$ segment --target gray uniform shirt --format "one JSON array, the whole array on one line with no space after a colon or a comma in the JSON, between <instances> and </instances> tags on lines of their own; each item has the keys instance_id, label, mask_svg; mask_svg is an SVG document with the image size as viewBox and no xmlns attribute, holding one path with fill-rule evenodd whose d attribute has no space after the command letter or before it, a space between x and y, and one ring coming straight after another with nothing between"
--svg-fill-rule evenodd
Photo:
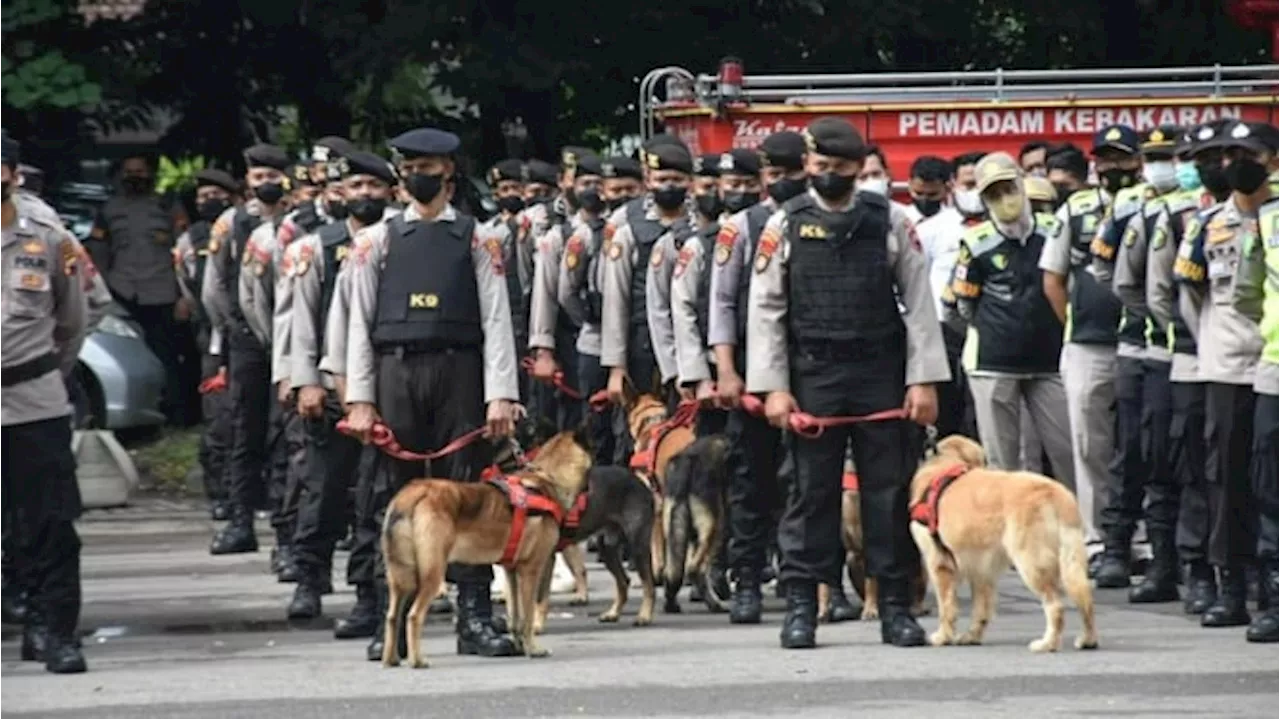
<instances>
[{"instance_id":1,"label":"gray uniform shirt","mask_svg":"<svg viewBox=\"0 0 1280 719\"><path fill-rule=\"evenodd\" d=\"M560 307L558 287L560 280L560 264L565 244L562 227L558 225L550 228L537 241L537 247L534 256L534 268L530 299L529 336L529 346L533 349L556 350L555 334Z\"/></svg>"},{"instance_id":2,"label":"gray uniform shirt","mask_svg":"<svg viewBox=\"0 0 1280 719\"><path fill-rule=\"evenodd\" d=\"M1175 312L1180 312L1174 297L1173 267L1178 253L1177 243L1173 241L1173 212L1167 206L1157 218L1147 249L1147 273L1145 287L1145 301L1160 336L1169 339ZM1171 357L1170 380L1176 382L1198 382L1198 357L1194 354L1172 352ZM1182 219L1184 228L1188 228L1192 222L1191 216ZM1194 207L1180 212L1194 213Z\"/></svg>"},{"instance_id":3,"label":"gray uniform shirt","mask_svg":"<svg viewBox=\"0 0 1280 719\"><path fill-rule=\"evenodd\" d=\"M82 289L86 297L88 309L88 332L96 328L109 307L114 300L103 276L80 241L66 228L56 210L46 203L38 196L26 191L14 192L13 199L19 215L24 215L61 229L67 238L73 242L78 251L78 274L81 279Z\"/></svg>"},{"instance_id":4,"label":"gray uniform shirt","mask_svg":"<svg viewBox=\"0 0 1280 719\"><path fill-rule=\"evenodd\" d=\"M174 218L155 195L134 196L118 195L110 198L101 208L99 218L92 231L92 237L99 245L92 249L112 291L118 295L142 305L172 304L176 301L178 293L172 270L171 252L174 245Z\"/></svg>"},{"instance_id":5,"label":"gray uniform shirt","mask_svg":"<svg viewBox=\"0 0 1280 719\"><path fill-rule=\"evenodd\" d=\"M675 253L669 231L656 241L648 257L639 258L625 204L611 216L605 230L602 295L601 350L601 366L608 368L626 368L632 302L641 302L662 304L659 333L655 333L655 321L648 322L658 366L664 382L676 377L674 338L670 328L669 287L670 265L655 273L652 264L656 257L660 264L674 263ZM631 273L636 262L650 263L645 299L631 297ZM646 219L660 220L656 206L647 205Z\"/></svg>"},{"instance_id":6,"label":"gray uniform shirt","mask_svg":"<svg viewBox=\"0 0 1280 719\"><path fill-rule=\"evenodd\" d=\"M0 395L0 425L11 426L68 416L71 410L63 377L72 371L88 329L88 308L83 283L79 277L81 249L62 227L19 211L14 222L2 231L3 299L3 366L11 367L35 360L51 353L56 354L60 368L23 383L4 388Z\"/></svg>"},{"instance_id":7,"label":"gray uniform shirt","mask_svg":"<svg viewBox=\"0 0 1280 719\"><path fill-rule=\"evenodd\" d=\"M1161 362L1171 362L1172 353L1168 346L1165 324L1158 324L1154 318L1149 316L1149 308L1146 299L1149 247L1157 242L1167 244L1167 237L1161 238L1159 233L1168 233L1168 223L1160 224L1160 216L1165 215L1170 202L1176 202L1179 198L1178 193L1169 193L1161 197L1146 201L1141 210L1129 219L1117 251L1112 280L1112 290L1126 308L1138 316L1147 317L1149 324L1146 330L1147 342L1145 359ZM1153 222L1152 237L1147 237L1147 222Z\"/></svg>"},{"instance_id":8,"label":"gray uniform shirt","mask_svg":"<svg viewBox=\"0 0 1280 719\"><path fill-rule=\"evenodd\" d=\"M224 285L224 278L231 272L230 263L242 261L243 248L235 246L233 234L234 219L238 208L232 207L224 211L212 225L207 247L209 254L205 267L205 274L201 290L201 300L214 328L224 328L232 319L232 300ZM245 203L244 208L249 215L258 216L262 213L262 204L255 199Z\"/></svg>"},{"instance_id":9,"label":"gray uniform shirt","mask_svg":"<svg viewBox=\"0 0 1280 719\"><path fill-rule=\"evenodd\" d=\"M345 264L350 268L350 313L347 340L347 403L377 403L377 357L372 340L377 311L378 289L387 251L387 226L385 222L361 230L355 239L353 253ZM505 226L490 230L478 224L472 244L472 259L475 271L484 336L484 391L486 404L497 400L519 401L512 317L501 258L490 250L490 244L504 242ZM403 212L405 222L423 221L415 204ZM441 221L452 221L458 216L457 211L450 204L438 216Z\"/></svg>"},{"instance_id":10,"label":"gray uniform shirt","mask_svg":"<svg viewBox=\"0 0 1280 719\"><path fill-rule=\"evenodd\" d=\"M790 392L787 317L788 308L787 269L790 247L787 237L787 214L780 210L770 217L762 234L753 263L754 276L750 284L748 304L746 390L751 393ZM914 234L914 227L903 211L890 206L890 230L886 238L889 262L893 268L900 303L904 306L903 319L907 331L906 385L946 383L952 378L930 286L928 261ZM811 195L820 207L829 208L827 203L811 190ZM761 260L760 255L772 252L770 259Z\"/></svg>"},{"instance_id":11,"label":"gray uniform shirt","mask_svg":"<svg viewBox=\"0 0 1280 719\"><path fill-rule=\"evenodd\" d=\"M676 340L671 307L671 284L677 258L679 253L674 236L671 232L667 232L655 242L648 261L646 288L646 313L650 334L663 384L678 378L678 365L676 355Z\"/></svg>"},{"instance_id":12,"label":"gray uniform shirt","mask_svg":"<svg viewBox=\"0 0 1280 719\"><path fill-rule=\"evenodd\" d=\"M746 210L733 215L722 224L716 243L716 255L711 272L708 317L708 343L713 347L717 345L738 345L739 313L747 311L745 307L738 307L739 297L739 285L743 271L747 272L752 259L749 255L750 239ZM764 204L776 209L776 204L770 198ZM741 373L746 369L738 366L737 371Z\"/></svg>"},{"instance_id":13,"label":"gray uniform shirt","mask_svg":"<svg viewBox=\"0 0 1280 719\"><path fill-rule=\"evenodd\" d=\"M679 384L692 384L711 379L709 351L703 340L703 329L699 325L697 306L699 299L699 279L706 263L712 260L704 253L701 238L697 234L687 239L681 249L672 272L670 306L675 344Z\"/></svg>"},{"instance_id":14,"label":"gray uniform shirt","mask_svg":"<svg viewBox=\"0 0 1280 719\"><path fill-rule=\"evenodd\" d=\"M595 276L590 278L591 264L588 249L593 240L591 227L580 216L574 223L572 235L565 244L558 265L557 299L559 304L574 322L580 326L576 346L578 353L599 357L601 353L601 327L599 323L592 323L585 320L586 314L579 292L589 282L594 282L597 288L602 288L605 257L598 256L595 266ZM597 253L603 253L605 249L603 241L601 247L597 248Z\"/></svg>"},{"instance_id":15,"label":"gray uniform shirt","mask_svg":"<svg viewBox=\"0 0 1280 719\"><path fill-rule=\"evenodd\" d=\"M242 255L239 283L239 298L240 308L251 330L264 345L271 349L271 381L273 385L287 378L287 359L290 325L291 300L287 279L280 270L281 250L274 224L269 220L259 225L251 234Z\"/></svg>"}]
</instances>

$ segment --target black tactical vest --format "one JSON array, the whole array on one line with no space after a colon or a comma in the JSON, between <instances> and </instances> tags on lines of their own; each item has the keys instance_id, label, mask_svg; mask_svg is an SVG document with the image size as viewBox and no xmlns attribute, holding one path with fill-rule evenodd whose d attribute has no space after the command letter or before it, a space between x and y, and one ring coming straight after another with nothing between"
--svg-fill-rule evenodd
<instances>
[{"instance_id":1,"label":"black tactical vest","mask_svg":"<svg viewBox=\"0 0 1280 719\"><path fill-rule=\"evenodd\" d=\"M595 326L601 324L603 300L600 270L605 220L597 219L587 223L591 233L585 248L585 281L578 287L578 295L584 314L584 321Z\"/></svg>"},{"instance_id":2,"label":"black tactical vest","mask_svg":"<svg viewBox=\"0 0 1280 719\"><path fill-rule=\"evenodd\" d=\"M476 220L460 212L452 222L406 222L401 215L387 221L387 252L381 275L372 340L376 350L387 351L402 348L413 352L435 351L452 348L482 348L484 336L472 249Z\"/></svg>"},{"instance_id":3,"label":"black tactical vest","mask_svg":"<svg viewBox=\"0 0 1280 719\"><path fill-rule=\"evenodd\" d=\"M1076 214L1072 212L1072 200L1084 193L1097 193L1101 200L1101 190L1091 188L1079 192L1068 199L1069 227L1070 238L1071 286L1069 294L1069 341L1078 344L1115 345L1121 313L1121 303L1108 287L1102 286L1088 269L1091 263L1090 245L1101 226L1103 207L1100 203L1097 210Z\"/></svg>"},{"instance_id":4,"label":"black tactical vest","mask_svg":"<svg viewBox=\"0 0 1280 719\"><path fill-rule=\"evenodd\" d=\"M1057 317L1043 292L1042 277L1039 262L1048 235L1038 223L1025 243L1002 236L992 225L991 234L977 240L971 250L974 254L970 262L969 278L981 278L982 293L972 325L978 333L977 369L998 372L1025 373L1058 373L1063 331Z\"/></svg>"},{"instance_id":5,"label":"black tactical vest","mask_svg":"<svg viewBox=\"0 0 1280 719\"><path fill-rule=\"evenodd\" d=\"M246 245L251 234L263 221L262 217L250 214L244 207L239 207L234 212L230 237L231 247L227 249L230 260L226 270L223 274L224 289L229 299L231 320L236 329L247 329L248 325L240 308L239 299L239 277Z\"/></svg>"},{"instance_id":6,"label":"black tactical vest","mask_svg":"<svg viewBox=\"0 0 1280 719\"><path fill-rule=\"evenodd\" d=\"M528 321L529 316L524 291L519 274L519 254L518 249L519 223L513 218L505 222L508 232L508 237L503 246L503 259L508 296L510 306L517 353L522 355L527 343Z\"/></svg>"},{"instance_id":7,"label":"black tactical vest","mask_svg":"<svg viewBox=\"0 0 1280 719\"><path fill-rule=\"evenodd\" d=\"M772 214L777 211L776 207L762 202L755 205L747 210L747 242L744 249L746 254L744 264L739 273L738 294L736 309L738 328L738 347L741 352L745 350L750 280L753 273L752 266L756 249L765 225Z\"/></svg>"},{"instance_id":8,"label":"black tactical vest","mask_svg":"<svg viewBox=\"0 0 1280 719\"><path fill-rule=\"evenodd\" d=\"M698 325L702 341L702 347L707 347L709 320L709 299L710 293L711 271L714 264L714 258L716 239L720 229L719 224L714 224L697 232L697 238L701 246L702 260L697 283L697 293L695 306Z\"/></svg>"},{"instance_id":9,"label":"black tactical vest","mask_svg":"<svg viewBox=\"0 0 1280 719\"><path fill-rule=\"evenodd\" d=\"M324 332L326 325L325 319L329 311L336 288L336 278L345 254L349 250L352 239L345 220L326 224L316 233L320 241L324 259L320 299L317 346L323 347Z\"/></svg>"},{"instance_id":10,"label":"black tactical vest","mask_svg":"<svg viewBox=\"0 0 1280 719\"><path fill-rule=\"evenodd\" d=\"M1172 351L1177 354L1194 355L1198 353L1197 344L1179 310L1179 295L1181 291L1181 283L1172 281L1172 326L1173 338ZM1174 247L1180 247L1184 236L1188 220L1196 215L1197 210L1193 208L1184 212L1173 214L1170 218L1171 237L1167 241L1173 243ZM1161 328L1160 332L1167 332L1167 328Z\"/></svg>"},{"instance_id":11,"label":"black tactical vest","mask_svg":"<svg viewBox=\"0 0 1280 719\"><path fill-rule=\"evenodd\" d=\"M807 193L788 201L784 206L788 213L787 238L790 248L788 263L789 338L793 351L843 355L879 354L904 351L905 327L897 306L893 275L888 256L887 238L890 227L889 208L886 199L862 193L851 211L833 212L821 209Z\"/></svg>"},{"instance_id":12,"label":"black tactical vest","mask_svg":"<svg viewBox=\"0 0 1280 719\"><path fill-rule=\"evenodd\" d=\"M641 198L629 202L626 207L626 217L632 233L630 298L631 296L629 321L633 332L639 327L648 328L646 302L647 278L651 255L655 244L669 229L656 220L646 219L647 212Z\"/></svg>"}]
</instances>

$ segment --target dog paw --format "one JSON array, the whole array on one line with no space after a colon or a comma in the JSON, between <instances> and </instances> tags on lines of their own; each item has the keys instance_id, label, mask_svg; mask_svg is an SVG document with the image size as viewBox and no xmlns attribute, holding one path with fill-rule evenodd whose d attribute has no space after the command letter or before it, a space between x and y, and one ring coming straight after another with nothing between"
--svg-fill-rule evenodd
<instances>
[{"instance_id":1,"label":"dog paw","mask_svg":"<svg viewBox=\"0 0 1280 719\"><path fill-rule=\"evenodd\" d=\"M652 623L652 618L647 616L637 616L633 622L633 626L641 627L642 626L650 626Z\"/></svg>"},{"instance_id":2,"label":"dog paw","mask_svg":"<svg viewBox=\"0 0 1280 719\"><path fill-rule=\"evenodd\" d=\"M570 599L569 604L571 606L583 606L589 603L588 597L585 595L575 595Z\"/></svg>"},{"instance_id":3,"label":"dog paw","mask_svg":"<svg viewBox=\"0 0 1280 719\"><path fill-rule=\"evenodd\" d=\"M605 612L598 616L598 621L601 623L615 623L618 621L619 617L618 613Z\"/></svg>"},{"instance_id":4,"label":"dog paw","mask_svg":"<svg viewBox=\"0 0 1280 719\"><path fill-rule=\"evenodd\" d=\"M417 659L412 664L412 668L417 669L424 669L429 668L429 662L424 659Z\"/></svg>"},{"instance_id":5,"label":"dog paw","mask_svg":"<svg viewBox=\"0 0 1280 719\"><path fill-rule=\"evenodd\" d=\"M671 614L679 614L682 610L680 604L673 602L664 604L663 609L664 613Z\"/></svg>"},{"instance_id":6,"label":"dog paw","mask_svg":"<svg viewBox=\"0 0 1280 719\"><path fill-rule=\"evenodd\" d=\"M861 614L861 620L864 621L879 619L879 613L877 607L865 606Z\"/></svg>"},{"instance_id":7,"label":"dog paw","mask_svg":"<svg viewBox=\"0 0 1280 719\"><path fill-rule=\"evenodd\" d=\"M529 651L526 655L530 658L545 658L551 656L551 650L544 648L538 647Z\"/></svg>"},{"instance_id":8,"label":"dog paw","mask_svg":"<svg viewBox=\"0 0 1280 719\"><path fill-rule=\"evenodd\" d=\"M401 661L397 658L383 658L382 664L384 668L391 668L398 667Z\"/></svg>"},{"instance_id":9,"label":"dog paw","mask_svg":"<svg viewBox=\"0 0 1280 719\"><path fill-rule=\"evenodd\" d=\"M1055 652L1057 649L1056 643L1049 642L1042 638L1030 642L1028 646L1029 650L1035 653L1044 653Z\"/></svg>"},{"instance_id":10,"label":"dog paw","mask_svg":"<svg viewBox=\"0 0 1280 719\"><path fill-rule=\"evenodd\" d=\"M1098 642L1096 638L1090 638L1083 636L1075 638L1074 645L1077 650L1093 650L1098 648Z\"/></svg>"},{"instance_id":11,"label":"dog paw","mask_svg":"<svg viewBox=\"0 0 1280 719\"><path fill-rule=\"evenodd\" d=\"M954 644L968 646L980 645L982 641L981 637L976 635L972 632L967 631L957 637Z\"/></svg>"},{"instance_id":12,"label":"dog paw","mask_svg":"<svg viewBox=\"0 0 1280 719\"><path fill-rule=\"evenodd\" d=\"M936 647L945 646L952 643L952 637L940 630L930 635L929 640L931 645Z\"/></svg>"}]
</instances>

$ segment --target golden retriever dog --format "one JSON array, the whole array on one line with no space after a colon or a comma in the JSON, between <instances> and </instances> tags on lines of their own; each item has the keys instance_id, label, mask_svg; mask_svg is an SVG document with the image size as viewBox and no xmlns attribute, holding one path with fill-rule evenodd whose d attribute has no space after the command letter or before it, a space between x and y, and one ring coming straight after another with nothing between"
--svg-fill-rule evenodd
<instances>
[{"instance_id":1,"label":"golden retriever dog","mask_svg":"<svg viewBox=\"0 0 1280 719\"><path fill-rule=\"evenodd\" d=\"M654 491L655 513L658 517L663 516L663 500L668 465L673 457L695 442L696 437L693 426L677 426L663 432L654 431L668 419L665 402L649 394L644 394L628 401L627 424L634 446L633 455L645 455L652 458L643 467L633 466L639 477ZM665 570L666 542L662 522L654 522L651 552L654 576L664 576Z\"/></svg>"},{"instance_id":2,"label":"golden retriever dog","mask_svg":"<svg viewBox=\"0 0 1280 719\"><path fill-rule=\"evenodd\" d=\"M428 666L421 650L421 633L430 601L439 593L448 563L483 565L501 563L513 528L514 511L506 493L523 490L554 502L563 514L568 512L585 486L592 459L585 427L575 432L563 432L550 439L526 467L510 476L519 486L507 490L488 482L464 483L439 479L417 479L404 486L388 505L381 538L389 595L385 626L384 666L396 666L400 658L397 648L399 631L407 631L408 660L415 669ZM556 516L530 509L512 559L506 566L509 623L517 650L530 657L545 657L550 652L538 645L533 629L536 594L543 574L554 553L560 537L560 526ZM413 599L404 628L398 626L403 602Z\"/></svg>"},{"instance_id":3,"label":"golden retriever dog","mask_svg":"<svg viewBox=\"0 0 1280 719\"><path fill-rule=\"evenodd\" d=\"M1034 473L999 471L986 468L982 447L964 436L952 435L938 442L936 455L922 464L911 481L912 535L921 553L939 603L939 627L929 638L932 645L979 645L995 610L997 581L1012 563L1028 588L1041 599L1046 619L1045 634L1028 645L1032 652L1057 651L1065 621L1061 594L1067 594L1081 614L1083 627L1074 644L1078 650L1098 647L1092 590L1087 573L1087 558L1080 512L1073 494L1058 482ZM963 634L956 636L958 582L969 580L973 598L971 625Z\"/></svg>"}]
</instances>

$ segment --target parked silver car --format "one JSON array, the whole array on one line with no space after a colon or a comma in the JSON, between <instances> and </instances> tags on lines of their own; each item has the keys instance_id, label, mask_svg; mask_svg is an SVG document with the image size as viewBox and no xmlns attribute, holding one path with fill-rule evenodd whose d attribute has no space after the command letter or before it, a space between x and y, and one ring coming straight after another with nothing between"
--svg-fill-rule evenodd
<instances>
[{"instance_id":1,"label":"parked silver car","mask_svg":"<svg viewBox=\"0 0 1280 719\"><path fill-rule=\"evenodd\" d=\"M166 382L165 368L145 343L141 330L121 307L113 303L95 330L87 338L79 354L79 361L72 376L75 423L77 427L115 430L160 425L166 420L159 407Z\"/></svg>"}]
</instances>

